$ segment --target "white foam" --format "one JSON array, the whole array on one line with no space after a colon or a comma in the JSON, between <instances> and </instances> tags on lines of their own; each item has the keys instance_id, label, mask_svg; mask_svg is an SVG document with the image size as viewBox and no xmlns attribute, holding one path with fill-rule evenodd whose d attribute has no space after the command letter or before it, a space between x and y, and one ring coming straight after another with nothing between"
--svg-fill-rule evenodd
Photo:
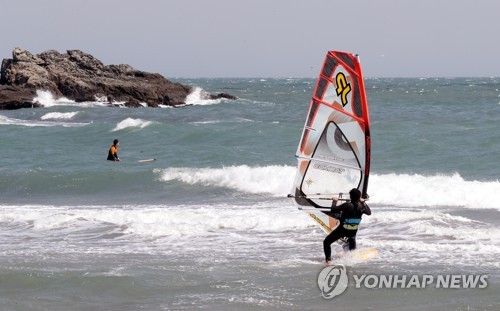
<instances>
[{"instance_id":1,"label":"white foam","mask_svg":"<svg viewBox=\"0 0 500 311\"><path fill-rule=\"evenodd\" d=\"M200 121L190 122L193 124L218 124L223 122L220 120L209 120L207 121Z\"/></svg>"},{"instance_id":2,"label":"white foam","mask_svg":"<svg viewBox=\"0 0 500 311\"><path fill-rule=\"evenodd\" d=\"M187 106L188 105L212 105L221 103L224 99L214 99L216 100L208 99L210 95L206 91L199 87L195 87L190 94L189 93L185 100Z\"/></svg>"},{"instance_id":3,"label":"white foam","mask_svg":"<svg viewBox=\"0 0 500 311\"><path fill-rule=\"evenodd\" d=\"M105 225L113 225L122 229L123 233L142 236L167 237L205 236L209 234L217 234L225 232L238 232L250 230L268 232L306 228L314 226L302 213L289 207L272 206L272 204L246 206L221 205L154 206L109 207L82 206L78 207L24 206L3 206L0 210L0 223L14 223L28 225L36 231L65 230L70 229L71 231ZM280 221L276 221L279 217Z\"/></svg>"},{"instance_id":4,"label":"white foam","mask_svg":"<svg viewBox=\"0 0 500 311\"><path fill-rule=\"evenodd\" d=\"M257 256L289 247L292 252L297 251L298 255L290 254L284 259L280 258L278 264L289 266L309 264L309 259L321 257L321 240L325 236L311 218L296 209L287 200L257 201L250 205L220 204L177 205L85 206L57 206L35 205L14 206L0 205L0 226L7 234L0 235L0 242L5 244L4 252L42 252L41 246L59 254L67 252L113 252L120 253L173 251L177 254L185 254L193 251L220 253L218 258L223 260L232 255L249 257L257 255L252 246L261 245ZM378 209L370 216L364 217L358 237L358 247L375 247L380 253L374 260L379 262L413 264L436 262L449 265L474 265L499 267L497 256L500 251L500 229L490 224L430 209L396 209L388 207ZM355 259L344 256L338 259L340 263L355 264ZM334 255L339 251L340 246L333 244ZM74 241L90 241L91 244L79 243ZM23 249L17 246L18 241L22 241ZM76 246L67 248L67 243Z\"/></svg>"},{"instance_id":5,"label":"white foam","mask_svg":"<svg viewBox=\"0 0 500 311\"><path fill-rule=\"evenodd\" d=\"M500 193L500 181L466 181L459 174L426 176L415 174L371 174L369 187L370 203L388 206L419 207L459 207L500 209L500 200L480 200L491 196L495 193ZM199 184L209 186L223 187L237 190L242 192L258 194L270 194L276 196L286 196L291 190L291 184L295 175L295 167L275 165L260 167L251 167L246 165L217 168L172 168L155 171L161 175L160 179L164 181L177 180L189 184Z\"/></svg>"},{"instance_id":6,"label":"white foam","mask_svg":"<svg viewBox=\"0 0 500 311\"><path fill-rule=\"evenodd\" d=\"M65 113L55 112L51 112L46 114L41 117L41 120L56 119L71 119L79 113L78 111L76 112L69 112Z\"/></svg>"},{"instance_id":7,"label":"white foam","mask_svg":"<svg viewBox=\"0 0 500 311\"><path fill-rule=\"evenodd\" d=\"M46 121L28 120L24 120L12 118L10 118L0 115L0 125L13 125L31 127L52 127L56 126L69 127L79 127L87 125L91 123L76 123L62 122Z\"/></svg>"},{"instance_id":8,"label":"white foam","mask_svg":"<svg viewBox=\"0 0 500 311\"><path fill-rule=\"evenodd\" d=\"M445 263L449 265L499 265L496 254L500 253L500 229L490 222L474 220L438 209L425 207L419 208L382 208L373 208L373 215L363 217L361 229L358 235L358 242L378 249L380 260L388 260L392 262L399 261L405 264L412 264L436 262Z\"/></svg>"},{"instance_id":9,"label":"white foam","mask_svg":"<svg viewBox=\"0 0 500 311\"><path fill-rule=\"evenodd\" d=\"M253 120L240 117L237 117L233 119L219 120L215 120L199 121L195 121L190 123L193 124L198 125L201 124L211 124L230 123L250 123L257 122ZM256 121L259 122L261 121Z\"/></svg>"},{"instance_id":10,"label":"white foam","mask_svg":"<svg viewBox=\"0 0 500 311\"><path fill-rule=\"evenodd\" d=\"M122 130L128 128L139 128L141 129L146 127L153 123L152 121L142 120L144 119L139 119L127 118L118 123L114 129L111 131L117 131Z\"/></svg>"},{"instance_id":11,"label":"white foam","mask_svg":"<svg viewBox=\"0 0 500 311\"><path fill-rule=\"evenodd\" d=\"M428 240L431 236L433 241L454 241L459 240L463 241L476 242L481 241L496 242L500 237L500 230L489 224L434 209L424 208L416 210L412 210L407 208L399 210L382 210L378 209L374 215L363 217L363 226L369 227L370 235L385 235L389 236L393 234L401 236L416 236L420 240ZM483 232L479 236L478 232Z\"/></svg>"},{"instance_id":12,"label":"white foam","mask_svg":"<svg viewBox=\"0 0 500 311\"><path fill-rule=\"evenodd\" d=\"M109 96L102 96L94 95L95 100L94 102L90 102L80 103L81 105L92 106L96 105L97 106L106 106L109 104L110 104L122 107L123 108L126 101L113 101L109 102L108 97Z\"/></svg>"},{"instance_id":13,"label":"white foam","mask_svg":"<svg viewBox=\"0 0 500 311\"><path fill-rule=\"evenodd\" d=\"M162 170L154 170L161 175L160 180L167 181L178 180L188 184L199 184L207 186L213 186L229 188L244 192L257 194L258 193L267 193L276 196L285 196L290 190L291 185L295 172L295 168L288 166L278 166L252 167L245 165L239 166L231 166L220 168L203 168L199 169L193 168L170 168Z\"/></svg>"},{"instance_id":14,"label":"white foam","mask_svg":"<svg viewBox=\"0 0 500 311\"><path fill-rule=\"evenodd\" d=\"M106 96L102 96L94 95L95 101L95 102L106 103L108 102L108 97Z\"/></svg>"},{"instance_id":15,"label":"white foam","mask_svg":"<svg viewBox=\"0 0 500 311\"><path fill-rule=\"evenodd\" d=\"M163 209L149 209L145 211L141 211L135 210L138 221L132 224L128 228L128 232L135 234L157 236L155 235L168 236L204 235L208 233L216 234L225 231L245 231L249 230L264 231L273 231L290 230L308 227L312 225L308 220L301 217L292 211L287 210L287 215L283 215L283 209L276 209L269 206L269 205L264 208L257 206L231 206L219 205L217 206L190 206L178 207L167 210ZM274 221L279 218L281 221Z\"/></svg>"},{"instance_id":16,"label":"white foam","mask_svg":"<svg viewBox=\"0 0 500 311\"><path fill-rule=\"evenodd\" d=\"M54 106L63 105L73 104L76 103L72 100L62 97L56 99L53 94L49 91L37 90L36 92L37 96L33 99L33 102L38 102L45 107L50 107Z\"/></svg>"},{"instance_id":17,"label":"white foam","mask_svg":"<svg viewBox=\"0 0 500 311\"><path fill-rule=\"evenodd\" d=\"M87 102L76 102L70 99L63 97L56 98L50 91L36 90L37 96L31 101L38 102L44 106L44 107L63 106L81 107L83 108L99 106L106 106L109 104L107 96L94 96L95 100ZM113 101L111 104L119 106L124 108L124 101Z\"/></svg>"},{"instance_id":18,"label":"white foam","mask_svg":"<svg viewBox=\"0 0 500 311\"><path fill-rule=\"evenodd\" d=\"M435 241L409 240L408 239L389 239L382 241L377 241L369 240L369 245L379 250L378 260L387 261L393 264L400 262L405 265L434 264L446 264L446 266L473 266L488 267L486 266L500 267L500 262L498 262L496 254L500 253L500 246L489 243L457 241L446 243ZM482 234L479 230L476 234Z\"/></svg>"},{"instance_id":19,"label":"white foam","mask_svg":"<svg viewBox=\"0 0 500 311\"><path fill-rule=\"evenodd\" d=\"M458 207L481 208L491 208L500 210L500 201L496 200L484 199L493 196L491 194L500 193L500 181L466 181L458 173L451 175L440 175L427 176L416 174L395 174L371 175L369 189L370 201L378 204L414 207Z\"/></svg>"}]
</instances>

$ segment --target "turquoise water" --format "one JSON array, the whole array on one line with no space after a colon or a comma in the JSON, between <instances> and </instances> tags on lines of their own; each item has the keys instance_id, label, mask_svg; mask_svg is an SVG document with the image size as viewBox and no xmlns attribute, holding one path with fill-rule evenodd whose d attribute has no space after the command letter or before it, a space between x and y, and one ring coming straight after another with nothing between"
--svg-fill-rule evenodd
<instances>
[{"instance_id":1,"label":"turquoise water","mask_svg":"<svg viewBox=\"0 0 500 311\"><path fill-rule=\"evenodd\" d=\"M189 106L177 108L108 108L99 103L78 104L40 94L46 108L0 112L1 165L0 170L0 303L7 310L47 310L288 309L330 309L334 304L343 309L454 310L497 309L500 205L492 196L500 190L498 159L500 136L500 78L411 79L366 79L372 126L372 173L368 190L374 215L365 219L358 241L361 247L377 247L380 256L368 262L338 259L354 272L438 273L442 271L490 274L488 289L459 291L406 290L351 290L334 301L323 300L315 282L321 267L323 233L285 197L290 190L295 171L295 154L315 80L309 79L181 79L177 81L213 92L226 92L240 97L238 101L206 101L193 94ZM119 164L104 160L114 138L120 139ZM156 158L154 162L142 163L138 160Z\"/></svg>"}]
</instances>

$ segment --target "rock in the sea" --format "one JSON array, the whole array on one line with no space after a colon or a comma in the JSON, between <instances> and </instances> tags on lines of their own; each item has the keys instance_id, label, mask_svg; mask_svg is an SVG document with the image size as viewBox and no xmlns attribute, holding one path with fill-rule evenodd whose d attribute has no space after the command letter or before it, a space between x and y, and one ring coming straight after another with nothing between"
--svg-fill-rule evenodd
<instances>
[{"instance_id":1,"label":"rock in the sea","mask_svg":"<svg viewBox=\"0 0 500 311\"><path fill-rule=\"evenodd\" d=\"M233 100L239 99L235 96L231 95L227 93L220 93L216 95L211 94L209 97L211 98L209 99L221 99L221 98Z\"/></svg>"},{"instance_id":2,"label":"rock in the sea","mask_svg":"<svg viewBox=\"0 0 500 311\"><path fill-rule=\"evenodd\" d=\"M143 107L139 101L135 99L131 99L123 104L125 105L123 106L131 108L136 108Z\"/></svg>"},{"instance_id":3,"label":"rock in the sea","mask_svg":"<svg viewBox=\"0 0 500 311\"><path fill-rule=\"evenodd\" d=\"M157 107L161 105L168 105L173 106L184 105L187 95L193 91L191 87L169 81L159 74L140 71L128 65L105 65L95 57L79 50L69 50L64 54L51 50L35 55L16 47L12 54L12 59L3 59L0 74L0 85L12 87L9 92L2 88L0 98L10 103L8 107L23 107L27 102L25 98L28 91L35 95L36 90L48 90L56 96L63 96L78 102L89 101L94 101L96 97L112 99L114 101L124 101L128 107L142 107L141 103L147 103L147 107ZM237 99L231 95L222 93L217 95L209 94L210 99L224 98ZM0 102L0 109L7 109L5 105ZM22 99L18 104L14 104L18 99ZM21 90L17 96L15 90Z\"/></svg>"},{"instance_id":4,"label":"rock in the sea","mask_svg":"<svg viewBox=\"0 0 500 311\"><path fill-rule=\"evenodd\" d=\"M36 93L32 90L28 88L23 88L15 86L4 85L0 85L0 110L10 110L24 108L38 108L42 106L37 102L33 102L33 98L35 97Z\"/></svg>"}]
</instances>

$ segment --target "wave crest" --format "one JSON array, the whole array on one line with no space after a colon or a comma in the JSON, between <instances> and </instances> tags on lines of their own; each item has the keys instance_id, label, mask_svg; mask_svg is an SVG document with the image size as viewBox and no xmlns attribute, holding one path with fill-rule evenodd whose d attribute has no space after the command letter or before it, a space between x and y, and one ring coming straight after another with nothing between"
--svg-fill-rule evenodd
<instances>
[{"instance_id":1,"label":"wave crest","mask_svg":"<svg viewBox=\"0 0 500 311\"><path fill-rule=\"evenodd\" d=\"M500 181L466 181L458 173L451 175L439 175L427 176L416 174L394 174L372 174L370 177L369 192L371 204L408 207L459 207L500 209L500 202L493 200L479 200L483 198L488 198L494 193L500 193ZM256 194L270 194L274 196L286 196L290 191L295 174L295 167L275 165L260 167L251 167L246 165L217 168L171 168L160 170L158 169L154 172L160 174L160 180L168 182L175 180L192 185L197 184L208 186L228 188L242 192Z\"/></svg>"},{"instance_id":2,"label":"wave crest","mask_svg":"<svg viewBox=\"0 0 500 311\"><path fill-rule=\"evenodd\" d=\"M168 181L177 180L189 184L201 184L207 186L223 187L254 194L263 193L271 194L275 196L286 195L290 188L295 172L295 168L288 166L280 166L250 167L245 164L240 166L231 166L220 168L172 168L161 170L155 170L156 173L160 173L162 181Z\"/></svg>"},{"instance_id":3,"label":"wave crest","mask_svg":"<svg viewBox=\"0 0 500 311\"><path fill-rule=\"evenodd\" d=\"M210 94L201 88L196 86L193 90L185 99L186 105L212 105L221 103L224 99L209 99Z\"/></svg>"},{"instance_id":4,"label":"wave crest","mask_svg":"<svg viewBox=\"0 0 500 311\"><path fill-rule=\"evenodd\" d=\"M71 119L79 113L78 111L76 112L69 112L65 113L57 112L51 112L46 114L41 117L41 120L56 119Z\"/></svg>"},{"instance_id":5,"label":"wave crest","mask_svg":"<svg viewBox=\"0 0 500 311\"><path fill-rule=\"evenodd\" d=\"M113 231L119 230L122 234L133 234L141 236L163 236L173 238L195 236L204 236L220 232L253 230L262 231L277 231L311 227L312 223L302 215L300 211L294 210L290 211L290 206L271 205L267 204L247 206L243 205L221 205L207 205L153 206L148 205L140 206L135 205L131 206L45 206L41 205L27 206L1 206L0 222L13 222L23 231L28 223L34 231L60 235L57 230L65 231L69 228L81 228L84 233L87 228L94 228L93 232L97 233L95 228L110 229L109 225L114 226ZM275 221L279 217L279 222Z\"/></svg>"},{"instance_id":6,"label":"wave crest","mask_svg":"<svg viewBox=\"0 0 500 311\"><path fill-rule=\"evenodd\" d=\"M153 123L152 121L142 120L144 119L139 119L127 118L118 123L115 128L111 130L112 132L122 130L128 128L139 128L141 129L146 127Z\"/></svg>"},{"instance_id":7,"label":"wave crest","mask_svg":"<svg viewBox=\"0 0 500 311\"><path fill-rule=\"evenodd\" d=\"M85 126L91 123L79 123L51 121L24 120L12 118L0 115L0 125L12 125L30 127L52 127L56 126L69 127L80 127Z\"/></svg>"},{"instance_id":8,"label":"wave crest","mask_svg":"<svg viewBox=\"0 0 500 311\"><path fill-rule=\"evenodd\" d=\"M60 105L66 105L71 103L75 103L75 101L69 99L64 97L56 98L54 96L50 91L37 90L36 92L37 96L33 99L33 102L38 102L45 107L50 107Z\"/></svg>"},{"instance_id":9,"label":"wave crest","mask_svg":"<svg viewBox=\"0 0 500 311\"><path fill-rule=\"evenodd\" d=\"M490 198L492 194L500 192L500 181L467 181L457 173L450 175L439 174L431 176L427 176L416 174L395 174L371 175L370 178L369 194L373 193L370 200L378 204L416 207L451 207L492 208L500 210L500 202L493 200L485 200L482 198Z\"/></svg>"}]
</instances>

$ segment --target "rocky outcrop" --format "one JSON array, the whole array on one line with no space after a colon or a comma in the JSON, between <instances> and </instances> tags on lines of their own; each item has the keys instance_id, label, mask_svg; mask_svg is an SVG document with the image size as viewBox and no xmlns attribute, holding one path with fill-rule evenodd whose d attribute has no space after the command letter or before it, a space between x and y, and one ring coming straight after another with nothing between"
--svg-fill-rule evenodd
<instances>
[{"instance_id":1,"label":"rocky outcrop","mask_svg":"<svg viewBox=\"0 0 500 311\"><path fill-rule=\"evenodd\" d=\"M10 110L24 108L37 108L42 106L38 103L34 103L32 101L36 94L32 89L13 86L7 85L0 85L0 110Z\"/></svg>"},{"instance_id":2,"label":"rocky outcrop","mask_svg":"<svg viewBox=\"0 0 500 311\"><path fill-rule=\"evenodd\" d=\"M89 54L78 50L69 50L64 54L51 50L35 55L15 47L12 54L12 59L4 59L1 66L0 77L0 109L11 109L27 107L29 102L32 107L40 106L31 102L37 90L44 90L52 92L56 96L63 96L78 102L89 101L95 101L96 97L106 97L110 100L125 102L127 107L144 107L143 103L150 107L157 107L161 105L177 106L185 104L186 96L192 91L191 87L169 81L159 74L137 70L128 65L104 65L101 61ZM210 93L207 99L216 99L220 98L237 99L232 95L221 93L215 95Z\"/></svg>"}]
</instances>

